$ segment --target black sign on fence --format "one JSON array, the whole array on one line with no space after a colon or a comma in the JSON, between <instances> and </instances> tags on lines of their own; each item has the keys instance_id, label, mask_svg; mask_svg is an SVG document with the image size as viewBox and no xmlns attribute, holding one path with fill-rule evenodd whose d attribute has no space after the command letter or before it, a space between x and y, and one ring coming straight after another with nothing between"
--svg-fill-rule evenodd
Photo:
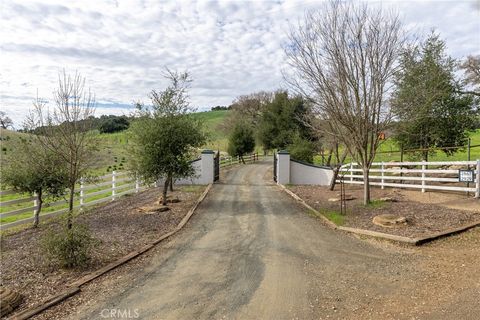
<instances>
[{"instance_id":1,"label":"black sign on fence","mask_svg":"<svg viewBox=\"0 0 480 320\"><path fill-rule=\"evenodd\" d=\"M459 178L459 182L474 182L474 170L468 170L460 169L459 172L458 176Z\"/></svg>"}]
</instances>

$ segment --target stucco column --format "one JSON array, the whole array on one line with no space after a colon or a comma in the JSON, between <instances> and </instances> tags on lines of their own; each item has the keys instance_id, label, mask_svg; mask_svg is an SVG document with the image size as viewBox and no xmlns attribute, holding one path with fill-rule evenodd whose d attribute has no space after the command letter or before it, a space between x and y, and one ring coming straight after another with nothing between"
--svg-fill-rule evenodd
<instances>
[{"instance_id":1,"label":"stucco column","mask_svg":"<svg viewBox=\"0 0 480 320\"><path fill-rule=\"evenodd\" d=\"M201 184L209 184L214 182L214 160L215 152L211 150L203 150L201 154Z\"/></svg>"},{"instance_id":2,"label":"stucco column","mask_svg":"<svg viewBox=\"0 0 480 320\"><path fill-rule=\"evenodd\" d=\"M278 160L277 165L277 183L285 185L290 183L290 155L288 151L282 150L277 153Z\"/></svg>"}]
</instances>

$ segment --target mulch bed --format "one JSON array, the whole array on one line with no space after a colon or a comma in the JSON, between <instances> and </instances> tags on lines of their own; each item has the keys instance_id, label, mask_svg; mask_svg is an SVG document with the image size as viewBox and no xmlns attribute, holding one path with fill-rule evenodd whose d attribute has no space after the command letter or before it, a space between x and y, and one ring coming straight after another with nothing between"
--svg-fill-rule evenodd
<instances>
[{"instance_id":1,"label":"mulch bed","mask_svg":"<svg viewBox=\"0 0 480 320\"><path fill-rule=\"evenodd\" d=\"M1 241L1 285L21 293L24 297L23 302L16 312L39 303L49 296L57 293L65 288L67 284L93 271L98 269L173 230L188 212L204 189L204 186L186 186L177 188L174 192L169 194L169 198L179 198L181 202L168 204L170 211L150 214L138 212L137 207L153 205L157 203L161 192L159 188L153 188L137 194L125 196L107 204L90 209L76 217L75 223L87 225L95 239L99 240L99 244L95 248L89 265L81 270L64 270L46 260L41 245L42 239L49 229L55 230L62 226L63 221L59 220L53 221L43 224L37 229L30 228L10 234L2 234Z\"/></svg>"},{"instance_id":2,"label":"mulch bed","mask_svg":"<svg viewBox=\"0 0 480 320\"><path fill-rule=\"evenodd\" d=\"M438 232L446 231L451 228L460 227L480 220L480 205L478 211L452 209L437 204L423 203L413 201L405 196L400 189L389 189L371 188L371 200L387 197L394 198L398 202L383 202L368 206L363 206L363 188L356 186L350 186L346 185L346 195L351 195L356 199L347 201L347 212L343 226L362 229L415 238L429 235ZM330 191L327 187L315 186L289 186L288 188L304 200L311 206L320 212L329 211L335 211L340 213L340 202L329 202L328 199L335 198L339 195L339 187L334 191ZM372 223L372 218L381 214L393 214L407 218L407 225L400 225L390 228L379 226Z\"/></svg>"}]
</instances>

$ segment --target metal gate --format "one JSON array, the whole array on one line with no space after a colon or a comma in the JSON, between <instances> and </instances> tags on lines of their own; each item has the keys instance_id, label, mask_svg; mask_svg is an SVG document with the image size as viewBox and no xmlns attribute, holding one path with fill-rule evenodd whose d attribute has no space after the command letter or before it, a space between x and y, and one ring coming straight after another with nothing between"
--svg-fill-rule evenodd
<instances>
[{"instance_id":1,"label":"metal gate","mask_svg":"<svg viewBox=\"0 0 480 320\"><path fill-rule=\"evenodd\" d=\"M273 166L273 179L276 183L277 181L277 162L278 162L276 153L274 153L273 157L274 161Z\"/></svg>"},{"instance_id":2,"label":"metal gate","mask_svg":"<svg viewBox=\"0 0 480 320\"><path fill-rule=\"evenodd\" d=\"M214 182L219 180L220 172L220 152L218 151L214 159Z\"/></svg>"}]
</instances>

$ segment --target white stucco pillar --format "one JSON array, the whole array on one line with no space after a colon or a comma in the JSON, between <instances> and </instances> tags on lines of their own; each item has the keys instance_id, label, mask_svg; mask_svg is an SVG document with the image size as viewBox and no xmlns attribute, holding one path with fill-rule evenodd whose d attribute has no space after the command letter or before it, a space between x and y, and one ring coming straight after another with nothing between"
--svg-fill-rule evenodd
<instances>
[{"instance_id":1,"label":"white stucco pillar","mask_svg":"<svg viewBox=\"0 0 480 320\"><path fill-rule=\"evenodd\" d=\"M290 155L288 151L282 150L277 153L278 160L277 163L277 183L285 185L290 183Z\"/></svg>"},{"instance_id":2,"label":"white stucco pillar","mask_svg":"<svg viewBox=\"0 0 480 320\"><path fill-rule=\"evenodd\" d=\"M203 150L201 154L201 184L209 184L214 182L214 160L215 152L211 150Z\"/></svg>"}]
</instances>

